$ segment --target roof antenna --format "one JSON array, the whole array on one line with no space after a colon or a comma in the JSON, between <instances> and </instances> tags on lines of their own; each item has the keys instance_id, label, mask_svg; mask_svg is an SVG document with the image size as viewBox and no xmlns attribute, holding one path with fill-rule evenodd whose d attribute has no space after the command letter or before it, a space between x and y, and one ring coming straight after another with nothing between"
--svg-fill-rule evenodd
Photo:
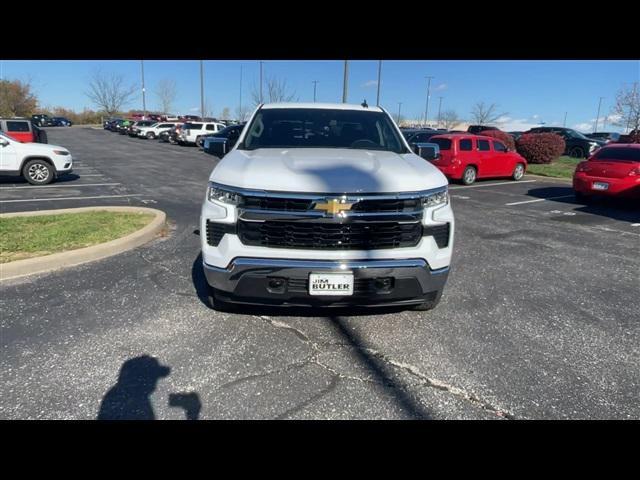
<instances>
[{"instance_id":1,"label":"roof antenna","mask_svg":"<svg viewBox=\"0 0 640 480\"><path fill-rule=\"evenodd\" d=\"M368 105L365 98L363 102L361 105L363 108L368 108Z\"/></svg>"}]
</instances>

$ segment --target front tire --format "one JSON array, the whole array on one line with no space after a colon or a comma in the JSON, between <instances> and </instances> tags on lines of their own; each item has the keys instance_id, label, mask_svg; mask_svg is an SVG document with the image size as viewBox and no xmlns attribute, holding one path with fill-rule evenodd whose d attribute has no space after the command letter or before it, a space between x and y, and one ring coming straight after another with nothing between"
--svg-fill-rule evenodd
<instances>
[{"instance_id":1,"label":"front tire","mask_svg":"<svg viewBox=\"0 0 640 480\"><path fill-rule=\"evenodd\" d=\"M153 132L149 132L146 134L146 138L150 140L153 140L155 138L155 134Z\"/></svg>"},{"instance_id":2,"label":"front tire","mask_svg":"<svg viewBox=\"0 0 640 480\"><path fill-rule=\"evenodd\" d=\"M45 185L50 183L54 180L55 172L52 166L46 161L38 159L34 159L28 161L23 168L22 175L31 185Z\"/></svg>"},{"instance_id":3,"label":"front tire","mask_svg":"<svg viewBox=\"0 0 640 480\"><path fill-rule=\"evenodd\" d=\"M221 301L218 297L214 288L208 285L208 289L207 302L209 307L213 310L221 312L230 313L235 310L235 306L232 304L227 302Z\"/></svg>"},{"instance_id":4,"label":"front tire","mask_svg":"<svg viewBox=\"0 0 640 480\"><path fill-rule=\"evenodd\" d=\"M465 169L462 176L462 183L465 185L470 185L474 183L476 179L477 175L477 173L475 167L469 166L465 168Z\"/></svg>"},{"instance_id":5,"label":"front tire","mask_svg":"<svg viewBox=\"0 0 640 480\"><path fill-rule=\"evenodd\" d=\"M585 154L583 149L579 147L574 147L569 151L569 156L573 158L585 158Z\"/></svg>"},{"instance_id":6,"label":"front tire","mask_svg":"<svg viewBox=\"0 0 640 480\"><path fill-rule=\"evenodd\" d=\"M513 172L512 175L512 179L515 181L521 180L523 178L525 170L524 166L522 163L518 163L515 167Z\"/></svg>"},{"instance_id":7,"label":"front tire","mask_svg":"<svg viewBox=\"0 0 640 480\"><path fill-rule=\"evenodd\" d=\"M438 304L440 300L439 297L437 300L427 301L412 307L412 310L417 311L428 311L434 309Z\"/></svg>"}]
</instances>

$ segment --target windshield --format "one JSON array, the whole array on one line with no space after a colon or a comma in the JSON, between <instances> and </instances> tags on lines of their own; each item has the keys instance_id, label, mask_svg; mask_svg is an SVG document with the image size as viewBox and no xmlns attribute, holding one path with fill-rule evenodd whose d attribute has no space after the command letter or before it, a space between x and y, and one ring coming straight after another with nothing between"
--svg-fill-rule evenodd
<instances>
[{"instance_id":1,"label":"windshield","mask_svg":"<svg viewBox=\"0 0 640 480\"><path fill-rule=\"evenodd\" d=\"M581 139L590 140L590 139L581 133L573 130L568 130L567 132L569 136L573 138L577 138Z\"/></svg>"},{"instance_id":2,"label":"windshield","mask_svg":"<svg viewBox=\"0 0 640 480\"><path fill-rule=\"evenodd\" d=\"M311 108L295 108L267 109L259 110L248 129L243 144L238 149L252 150L262 148L338 148L380 150L402 153L408 152L389 117L384 112Z\"/></svg>"}]
</instances>

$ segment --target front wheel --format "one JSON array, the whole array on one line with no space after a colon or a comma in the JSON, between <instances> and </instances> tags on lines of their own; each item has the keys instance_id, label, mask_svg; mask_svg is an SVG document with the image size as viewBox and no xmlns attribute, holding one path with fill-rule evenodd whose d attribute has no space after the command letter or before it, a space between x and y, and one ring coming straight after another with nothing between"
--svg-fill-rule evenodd
<instances>
[{"instance_id":1,"label":"front wheel","mask_svg":"<svg viewBox=\"0 0 640 480\"><path fill-rule=\"evenodd\" d=\"M584 150L582 148L578 147L573 147L570 151L569 153L570 157L575 158L585 158Z\"/></svg>"},{"instance_id":2,"label":"front wheel","mask_svg":"<svg viewBox=\"0 0 640 480\"><path fill-rule=\"evenodd\" d=\"M476 179L477 173L475 168L471 166L469 166L465 168L465 169L462 176L462 183L465 185L470 185L474 183Z\"/></svg>"},{"instance_id":3,"label":"front wheel","mask_svg":"<svg viewBox=\"0 0 640 480\"><path fill-rule=\"evenodd\" d=\"M522 163L518 163L515 167L513 172L512 175L513 180L517 181L522 179L524 175L525 169L523 164Z\"/></svg>"},{"instance_id":4,"label":"front wheel","mask_svg":"<svg viewBox=\"0 0 640 480\"><path fill-rule=\"evenodd\" d=\"M23 169L23 176L31 185L45 185L52 182L55 174L52 166L44 160L34 159L26 163Z\"/></svg>"},{"instance_id":5,"label":"front wheel","mask_svg":"<svg viewBox=\"0 0 640 480\"><path fill-rule=\"evenodd\" d=\"M155 138L155 134L153 132L149 132L146 134L146 138L150 140L154 139Z\"/></svg>"}]
</instances>

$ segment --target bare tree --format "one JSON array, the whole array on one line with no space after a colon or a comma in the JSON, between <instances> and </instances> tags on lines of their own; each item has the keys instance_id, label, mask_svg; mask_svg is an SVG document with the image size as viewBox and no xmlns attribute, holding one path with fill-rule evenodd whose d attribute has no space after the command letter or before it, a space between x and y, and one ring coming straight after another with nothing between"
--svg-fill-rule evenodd
<instances>
[{"instance_id":1,"label":"bare tree","mask_svg":"<svg viewBox=\"0 0 640 480\"><path fill-rule=\"evenodd\" d=\"M159 102L161 113L172 113L173 107L177 93L176 84L174 80L167 79L163 79L159 81L155 92Z\"/></svg>"},{"instance_id":2,"label":"bare tree","mask_svg":"<svg viewBox=\"0 0 640 480\"><path fill-rule=\"evenodd\" d=\"M92 76L89 85L89 90L85 93L93 103L108 115L113 115L122 110L124 106L131 102L133 96L137 90L136 86L132 85L127 86L122 75L115 74L107 75L100 71L96 71Z\"/></svg>"},{"instance_id":3,"label":"bare tree","mask_svg":"<svg viewBox=\"0 0 640 480\"><path fill-rule=\"evenodd\" d=\"M221 119L226 120L228 120L230 117L230 108L228 107L224 107L221 113Z\"/></svg>"},{"instance_id":4,"label":"bare tree","mask_svg":"<svg viewBox=\"0 0 640 480\"><path fill-rule=\"evenodd\" d=\"M295 92L288 87L286 80L275 77L266 77L265 81L266 85L266 91L262 91L266 94L263 99L263 103L290 102L298 99ZM260 103L260 87L254 83L251 94L255 106Z\"/></svg>"},{"instance_id":5,"label":"bare tree","mask_svg":"<svg viewBox=\"0 0 640 480\"><path fill-rule=\"evenodd\" d=\"M640 127L640 89L637 82L630 86L624 86L616 93L616 102L611 111L611 116L615 115L611 122L615 125L624 127L626 131L631 130L638 130Z\"/></svg>"},{"instance_id":6,"label":"bare tree","mask_svg":"<svg viewBox=\"0 0 640 480\"><path fill-rule=\"evenodd\" d=\"M17 80L12 81L4 79L0 81L0 116L15 117L13 116L27 117L34 113L37 107L38 101L36 96L31 90L31 84L30 80L23 81Z\"/></svg>"},{"instance_id":7,"label":"bare tree","mask_svg":"<svg viewBox=\"0 0 640 480\"><path fill-rule=\"evenodd\" d=\"M471 117L474 123L481 125L485 125L496 122L500 117L507 115L507 113L498 113L498 105L494 103L487 105L483 102L477 102L473 107L471 113Z\"/></svg>"},{"instance_id":8,"label":"bare tree","mask_svg":"<svg viewBox=\"0 0 640 480\"><path fill-rule=\"evenodd\" d=\"M448 110L443 112L442 113L440 119L440 123L442 127L448 130L452 130L453 129L462 122L457 113L453 110Z\"/></svg>"},{"instance_id":9,"label":"bare tree","mask_svg":"<svg viewBox=\"0 0 640 480\"><path fill-rule=\"evenodd\" d=\"M243 104L242 108L238 107L237 107L235 111L237 120L241 122L247 121L251 113L251 112L250 108Z\"/></svg>"}]
</instances>

